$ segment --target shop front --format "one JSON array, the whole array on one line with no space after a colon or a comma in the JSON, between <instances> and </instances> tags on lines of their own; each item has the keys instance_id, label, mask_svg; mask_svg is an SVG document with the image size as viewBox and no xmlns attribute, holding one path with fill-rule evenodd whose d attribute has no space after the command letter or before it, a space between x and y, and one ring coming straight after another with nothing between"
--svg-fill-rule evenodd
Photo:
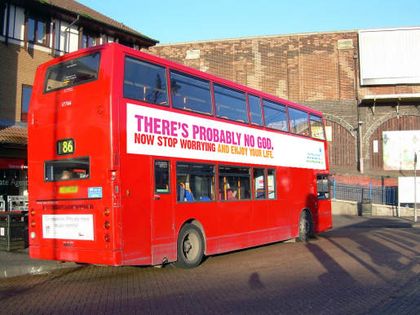
<instances>
[{"instance_id":1,"label":"shop front","mask_svg":"<svg viewBox=\"0 0 420 315\"><path fill-rule=\"evenodd\" d=\"M28 193L27 170L26 161L22 159L0 158L0 211L28 211Z\"/></svg>"}]
</instances>

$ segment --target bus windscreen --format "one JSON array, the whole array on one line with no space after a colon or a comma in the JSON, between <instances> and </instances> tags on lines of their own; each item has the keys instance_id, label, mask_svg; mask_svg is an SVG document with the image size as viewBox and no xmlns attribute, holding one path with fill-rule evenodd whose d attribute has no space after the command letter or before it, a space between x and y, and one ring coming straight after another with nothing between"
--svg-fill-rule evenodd
<instances>
[{"instance_id":1,"label":"bus windscreen","mask_svg":"<svg viewBox=\"0 0 420 315\"><path fill-rule=\"evenodd\" d=\"M44 92L48 92L56 90L62 89L92 81L97 79L100 59L100 53L98 52L92 54L57 64L48 68L46 75L45 87Z\"/></svg>"}]
</instances>

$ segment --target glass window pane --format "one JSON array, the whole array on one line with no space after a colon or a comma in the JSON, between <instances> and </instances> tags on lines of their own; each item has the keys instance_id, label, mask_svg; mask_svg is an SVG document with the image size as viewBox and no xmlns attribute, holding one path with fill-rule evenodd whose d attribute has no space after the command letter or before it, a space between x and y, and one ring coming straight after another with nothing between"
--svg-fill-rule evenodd
<instances>
[{"instance_id":1,"label":"glass window pane","mask_svg":"<svg viewBox=\"0 0 420 315\"><path fill-rule=\"evenodd\" d=\"M214 165L177 162L177 201L181 202L202 201L210 201L215 199L215 180Z\"/></svg>"},{"instance_id":2,"label":"glass window pane","mask_svg":"<svg viewBox=\"0 0 420 315\"><path fill-rule=\"evenodd\" d=\"M96 45L96 39L94 37L90 36L88 36L88 47L92 47Z\"/></svg>"},{"instance_id":3,"label":"glass window pane","mask_svg":"<svg viewBox=\"0 0 420 315\"><path fill-rule=\"evenodd\" d=\"M268 195L268 199L276 199L276 195L275 184L276 183L275 170L273 169L268 169L267 172L267 179Z\"/></svg>"},{"instance_id":4,"label":"glass window pane","mask_svg":"<svg viewBox=\"0 0 420 315\"><path fill-rule=\"evenodd\" d=\"M308 115L306 112L289 107L290 130L290 131L297 134L309 136L308 119Z\"/></svg>"},{"instance_id":5,"label":"glass window pane","mask_svg":"<svg viewBox=\"0 0 420 315\"><path fill-rule=\"evenodd\" d=\"M60 181L71 180L88 179L89 175L90 165L88 156L83 158L69 159L50 161L45 162L45 181Z\"/></svg>"},{"instance_id":6,"label":"glass window pane","mask_svg":"<svg viewBox=\"0 0 420 315\"><path fill-rule=\"evenodd\" d=\"M36 39L37 43L42 44L46 44L46 23L42 21L37 21Z\"/></svg>"},{"instance_id":7,"label":"glass window pane","mask_svg":"<svg viewBox=\"0 0 420 315\"><path fill-rule=\"evenodd\" d=\"M216 106L216 110L217 116L237 121L248 122L248 118L247 111L245 95L244 93L223 87L218 85L214 85L215 100Z\"/></svg>"},{"instance_id":8,"label":"glass window pane","mask_svg":"<svg viewBox=\"0 0 420 315\"><path fill-rule=\"evenodd\" d=\"M251 123L259 125L263 125L262 116L261 105L260 98L255 96L249 95L249 99L248 97L250 110L251 118Z\"/></svg>"},{"instance_id":9,"label":"glass window pane","mask_svg":"<svg viewBox=\"0 0 420 315\"><path fill-rule=\"evenodd\" d=\"M52 66L47 70L45 88L45 92L61 89L88 82L97 79L99 67L100 53L95 53L87 56L74 59Z\"/></svg>"},{"instance_id":10,"label":"glass window pane","mask_svg":"<svg viewBox=\"0 0 420 315\"><path fill-rule=\"evenodd\" d=\"M181 109L189 110L197 112L202 113L212 114L212 107L210 89L210 85L208 81L196 78L186 75L175 72L171 72L171 91L172 97L173 107Z\"/></svg>"},{"instance_id":11,"label":"glass window pane","mask_svg":"<svg viewBox=\"0 0 420 315\"><path fill-rule=\"evenodd\" d=\"M82 37L82 48L87 48L88 46L88 36L85 34L83 34Z\"/></svg>"},{"instance_id":12,"label":"glass window pane","mask_svg":"<svg viewBox=\"0 0 420 315\"><path fill-rule=\"evenodd\" d=\"M27 33L28 41L33 42L35 41L35 29L36 21L32 18L28 18L27 25L28 28Z\"/></svg>"},{"instance_id":13,"label":"glass window pane","mask_svg":"<svg viewBox=\"0 0 420 315\"><path fill-rule=\"evenodd\" d=\"M32 90L32 86L23 85L22 88L21 108L21 121L27 121L27 117L29 106Z\"/></svg>"},{"instance_id":14,"label":"glass window pane","mask_svg":"<svg viewBox=\"0 0 420 315\"><path fill-rule=\"evenodd\" d=\"M310 116L310 122L311 134L313 138L322 139L320 140L325 140L324 128L322 118L317 116L311 115Z\"/></svg>"},{"instance_id":15,"label":"glass window pane","mask_svg":"<svg viewBox=\"0 0 420 315\"><path fill-rule=\"evenodd\" d=\"M318 199L329 199L330 197L330 183L329 176L327 175L318 175L317 178L317 195Z\"/></svg>"},{"instance_id":16,"label":"glass window pane","mask_svg":"<svg viewBox=\"0 0 420 315\"><path fill-rule=\"evenodd\" d=\"M266 187L265 174L264 169L256 169L258 168L254 169L254 198L257 199L265 199L266 197Z\"/></svg>"},{"instance_id":17,"label":"glass window pane","mask_svg":"<svg viewBox=\"0 0 420 315\"><path fill-rule=\"evenodd\" d=\"M124 93L124 97L161 105L168 105L167 93L166 74L165 68L128 57L125 59Z\"/></svg>"},{"instance_id":18,"label":"glass window pane","mask_svg":"<svg viewBox=\"0 0 420 315\"><path fill-rule=\"evenodd\" d=\"M275 129L284 131L288 131L288 121L287 117L286 108L285 106L278 103L275 103L270 101L264 100L263 102L264 106L265 126Z\"/></svg>"},{"instance_id":19,"label":"glass window pane","mask_svg":"<svg viewBox=\"0 0 420 315\"><path fill-rule=\"evenodd\" d=\"M168 193L169 191L169 162L167 161L162 161L158 160L154 162L155 180L155 192L158 193Z\"/></svg>"},{"instance_id":20,"label":"glass window pane","mask_svg":"<svg viewBox=\"0 0 420 315\"><path fill-rule=\"evenodd\" d=\"M243 167L219 166L219 200L241 200L250 199L251 194L250 189L250 173L249 168Z\"/></svg>"}]
</instances>

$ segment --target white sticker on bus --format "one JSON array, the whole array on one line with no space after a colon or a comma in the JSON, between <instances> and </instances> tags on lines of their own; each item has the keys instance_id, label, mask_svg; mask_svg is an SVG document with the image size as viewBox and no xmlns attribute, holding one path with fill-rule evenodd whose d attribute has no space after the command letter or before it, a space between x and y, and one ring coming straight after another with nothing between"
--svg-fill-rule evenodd
<instances>
[{"instance_id":1,"label":"white sticker on bus","mask_svg":"<svg viewBox=\"0 0 420 315\"><path fill-rule=\"evenodd\" d=\"M127 153L194 159L252 164L303 168L325 170L326 166L324 143L308 138L299 137L281 133L257 129L178 113L127 103Z\"/></svg>"},{"instance_id":2,"label":"white sticker on bus","mask_svg":"<svg viewBox=\"0 0 420 315\"><path fill-rule=\"evenodd\" d=\"M42 220L43 238L48 239L56 239L79 240L94 240L94 234L93 215L42 215Z\"/></svg>"}]
</instances>

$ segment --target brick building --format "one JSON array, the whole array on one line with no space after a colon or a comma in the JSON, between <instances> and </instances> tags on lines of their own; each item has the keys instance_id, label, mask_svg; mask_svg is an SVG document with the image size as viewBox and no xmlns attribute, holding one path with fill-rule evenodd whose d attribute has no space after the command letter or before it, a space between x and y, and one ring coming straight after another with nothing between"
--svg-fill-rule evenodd
<instances>
[{"instance_id":1,"label":"brick building","mask_svg":"<svg viewBox=\"0 0 420 315\"><path fill-rule=\"evenodd\" d=\"M400 64L415 63L413 56L420 51L420 28L372 31L354 31L255 37L153 46L149 51L158 55L225 78L323 111L327 122L327 132L330 136L330 158L332 171L338 174L358 174L363 173L373 177L397 176L400 172L384 170L382 147L382 131L399 130L420 130L420 71L414 70L414 81L411 65L399 71ZM398 69L391 73L381 71L389 67ZM379 63L385 60L391 61L394 65ZM395 52L387 46L399 47ZM372 54L382 58L369 59Z\"/></svg>"},{"instance_id":2,"label":"brick building","mask_svg":"<svg viewBox=\"0 0 420 315\"><path fill-rule=\"evenodd\" d=\"M26 175L26 151L27 137L26 120L35 72L38 65L60 55L86 47L109 42L119 42L137 49L146 48L154 45L158 42L134 30L75 1L57 0L20 0L0 0L0 56L1 64L0 89L0 209L7 207L7 196L25 194L27 190Z\"/></svg>"}]
</instances>

